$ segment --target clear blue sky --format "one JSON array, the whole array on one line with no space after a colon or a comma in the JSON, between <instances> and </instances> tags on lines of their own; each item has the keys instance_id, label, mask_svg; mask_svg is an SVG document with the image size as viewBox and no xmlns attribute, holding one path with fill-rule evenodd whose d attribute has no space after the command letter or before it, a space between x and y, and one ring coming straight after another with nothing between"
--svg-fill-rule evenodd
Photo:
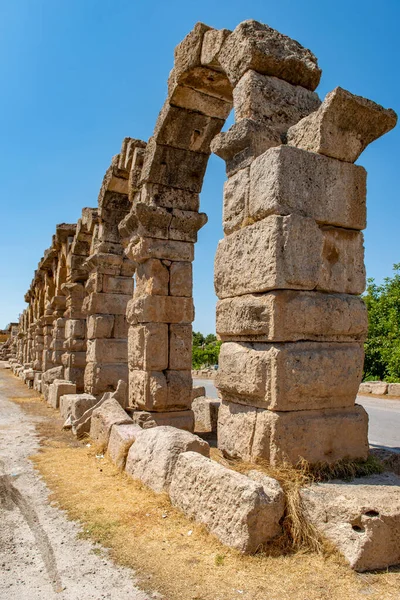
<instances>
[{"instance_id":1,"label":"clear blue sky","mask_svg":"<svg viewBox=\"0 0 400 600\"><path fill-rule=\"evenodd\" d=\"M197 2L168 0L0 0L0 64L2 87L0 98L0 191L1 213L0 256L0 327L15 319L25 306L23 298L43 251L50 243L57 222L76 222L83 206L96 206L98 191L105 171L125 135L148 140L166 95L166 81L173 64L173 50L198 20L214 27L232 29L242 20L255 18L296 39L315 53L323 70L323 75L318 91L321 97L338 85L400 112L399 41L400 3L396 0L339 0L332 2L317 0L204 0ZM379 281L391 274L393 263L400 262L399 231L400 227L399 172L400 125L395 130L372 144L358 160L368 170L368 226L365 237L367 274ZM217 243L221 236L222 187L225 177L224 162L212 155L203 189L200 208L209 215L209 222L200 233L196 251L194 292L196 308L195 329L205 333L214 331L215 298L213 288L213 260Z\"/></svg>"}]
</instances>

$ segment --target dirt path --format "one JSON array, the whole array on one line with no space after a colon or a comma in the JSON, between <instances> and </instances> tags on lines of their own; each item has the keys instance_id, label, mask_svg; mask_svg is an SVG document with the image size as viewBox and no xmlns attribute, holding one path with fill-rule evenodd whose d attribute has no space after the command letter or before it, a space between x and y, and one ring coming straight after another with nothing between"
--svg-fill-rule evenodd
<instances>
[{"instance_id":1,"label":"dirt path","mask_svg":"<svg viewBox=\"0 0 400 600\"><path fill-rule=\"evenodd\" d=\"M147 600L152 597L135 588L132 570L113 565L105 550L77 537L81 528L73 521L68 521L63 511L51 506L48 500L49 490L34 470L28 457L39 449L35 423L46 419L28 414L8 398L15 396L22 398L32 396L31 392L0 365L0 600Z\"/></svg>"}]
</instances>

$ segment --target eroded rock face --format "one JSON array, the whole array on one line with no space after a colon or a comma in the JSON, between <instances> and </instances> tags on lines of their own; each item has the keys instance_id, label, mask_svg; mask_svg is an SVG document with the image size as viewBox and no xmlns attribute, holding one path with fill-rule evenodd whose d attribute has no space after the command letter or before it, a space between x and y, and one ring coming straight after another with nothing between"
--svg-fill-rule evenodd
<instances>
[{"instance_id":1,"label":"eroded rock face","mask_svg":"<svg viewBox=\"0 0 400 600\"><path fill-rule=\"evenodd\" d=\"M168 491L177 461L182 452L195 452L207 457L209 456L209 444L200 438L186 431L182 431L169 426L161 426L150 429L143 430L137 437L128 454L125 470L129 475L147 485L156 492Z\"/></svg>"},{"instance_id":2,"label":"eroded rock face","mask_svg":"<svg viewBox=\"0 0 400 600\"><path fill-rule=\"evenodd\" d=\"M253 479L233 471L197 453L185 452L180 455L176 464L169 491L171 503L197 522L205 524L208 530L215 535L224 543L245 553L251 553L280 533L281 529L279 522L283 515L284 505L283 492L277 481L265 476L261 479Z\"/></svg>"},{"instance_id":3,"label":"eroded rock face","mask_svg":"<svg viewBox=\"0 0 400 600\"><path fill-rule=\"evenodd\" d=\"M348 483L341 481L313 485L301 491L302 504L307 518L323 535L329 539L344 556L352 568L358 571L362 571L385 568L391 565L397 565L400 561L400 477L385 472L384 474L361 478Z\"/></svg>"}]
</instances>

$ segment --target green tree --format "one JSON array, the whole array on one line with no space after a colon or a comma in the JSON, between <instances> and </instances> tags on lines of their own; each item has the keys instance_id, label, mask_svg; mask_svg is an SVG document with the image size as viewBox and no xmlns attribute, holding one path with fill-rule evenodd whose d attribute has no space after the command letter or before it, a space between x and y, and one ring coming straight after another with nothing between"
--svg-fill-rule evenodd
<instances>
[{"instance_id":1,"label":"green tree","mask_svg":"<svg viewBox=\"0 0 400 600\"><path fill-rule=\"evenodd\" d=\"M368 336L365 346L364 379L369 380L378 379L393 382L400 381L400 263L393 265L394 275L385 279L382 285L377 285L373 279L369 279L367 289L363 299L367 307L369 324L368 331Z\"/></svg>"},{"instance_id":2,"label":"green tree","mask_svg":"<svg viewBox=\"0 0 400 600\"><path fill-rule=\"evenodd\" d=\"M193 332L192 361L193 368L197 369L218 364L219 353L222 342L218 341L214 334L209 334L205 336L199 332Z\"/></svg>"}]
</instances>

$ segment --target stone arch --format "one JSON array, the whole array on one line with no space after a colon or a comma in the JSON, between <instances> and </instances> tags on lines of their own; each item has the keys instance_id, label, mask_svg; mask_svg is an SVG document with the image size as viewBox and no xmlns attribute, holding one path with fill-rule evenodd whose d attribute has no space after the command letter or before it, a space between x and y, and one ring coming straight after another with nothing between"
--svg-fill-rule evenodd
<instances>
[{"instance_id":1,"label":"stone arch","mask_svg":"<svg viewBox=\"0 0 400 600\"><path fill-rule=\"evenodd\" d=\"M139 185L130 196L132 209L119 228L125 239L126 253L137 265L137 284L133 299L128 305L127 318L131 326L129 332L129 402L132 407L155 412L156 422L179 423L189 429L193 426L191 410L191 323L194 317L192 297L192 263L198 230L206 223L207 216L199 211L199 195L211 149L227 161L227 176L242 175L254 158L269 148L282 143L281 137L289 127L318 107L320 102L313 90L318 83L320 75L315 56L294 41L255 21L247 21L233 31L213 29L199 22L176 49L174 67L168 80L168 97L158 117L154 132L144 152ZM225 134L220 131L234 105L236 122ZM231 211L229 181L224 206L224 220L229 221ZM235 228L239 227L246 217L243 209ZM238 186L235 181L231 185L235 190Z\"/></svg>"}]
</instances>

